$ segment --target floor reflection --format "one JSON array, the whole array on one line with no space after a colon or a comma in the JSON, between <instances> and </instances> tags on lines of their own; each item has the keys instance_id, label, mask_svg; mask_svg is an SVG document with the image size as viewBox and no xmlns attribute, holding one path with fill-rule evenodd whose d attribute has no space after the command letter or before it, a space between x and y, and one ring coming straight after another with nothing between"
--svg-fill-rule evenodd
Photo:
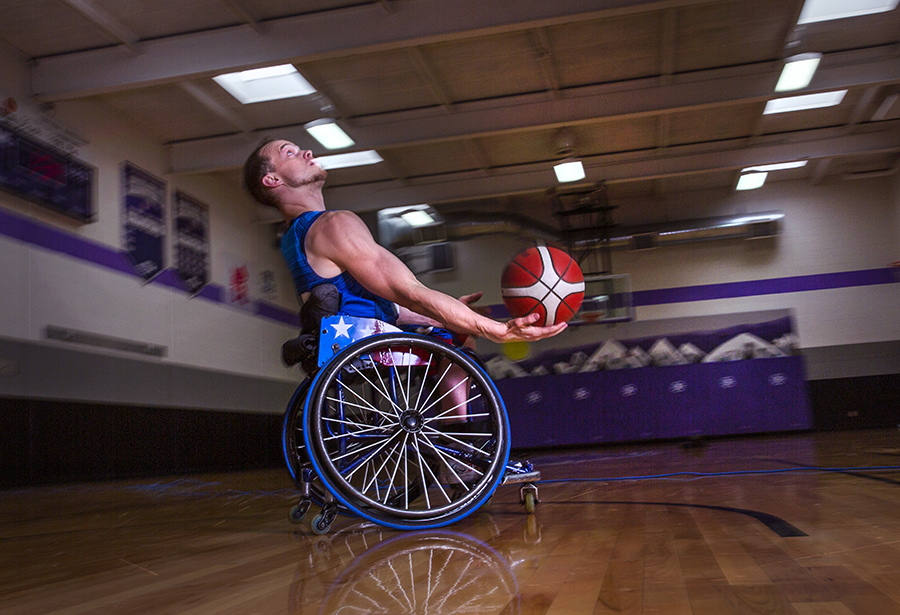
<instances>
[{"instance_id":1,"label":"floor reflection","mask_svg":"<svg viewBox=\"0 0 900 615\"><path fill-rule=\"evenodd\" d=\"M318 603L318 613L347 615L388 613L413 615L519 613L521 599L515 568L528 560L528 546L540 541L540 524L532 514L523 525L522 540L505 541L503 550L490 546L489 541L499 536L500 531L490 514L481 513L470 527L471 533L448 529L397 533L366 523L357 523L327 536L297 535L298 540L309 544L308 557L298 567L290 595L289 614L315 612L309 608Z\"/></svg>"}]
</instances>

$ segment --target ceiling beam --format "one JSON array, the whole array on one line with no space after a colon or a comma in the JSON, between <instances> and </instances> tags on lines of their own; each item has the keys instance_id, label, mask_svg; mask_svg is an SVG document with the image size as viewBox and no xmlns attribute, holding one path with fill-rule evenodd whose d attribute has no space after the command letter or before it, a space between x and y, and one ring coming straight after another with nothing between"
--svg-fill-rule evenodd
<instances>
[{"instance_id":1,"label":"ceiling beam","mask_svg":"<svg viewBox=\"0 0 900 615\"><path fill-rule=\"evenodd\" d=\"M763 137L753 146L744 147L739 143L708 144L672 147L663 152L657 150L581 158L587 175L586 181L611 184L733 170L764 163L875 154L900 151L900 119L876 132L863 132L848 136L841 127L795 133L791 136L779 135ZM551 164L528 164L504 168L496 168L487 176L480 172L446 174L403 182L393 181L331 187L326 186L325 197L329 208L361 211L419 203L435 203L542 192L556 184Z\"/></svg>"},{"instance_id":2,"label":"ceiling beam","mask_svg":"<svg viewBox=\"0 0 900 615\"><path fill-rule=\"evenodd\" d=\"M252 133L253 129L249 122L220 103L210 96L193 82L185 81L178 85L186 92L205 107L221 118L227 121L234 127L246 134Z\"/></svg>"},{"instance_id":3,"label":"ceiling beam","mask_svg":"<svg viewBox=\"0 0 900 615\"><path fill-rule=\"evenodd\" d=\"M63 0L63 2L83 15L115 40L124 45L134 52L140 51L139 45L140 39L134 32L97 5L91 0Z\"/></svg>"},{"instance_id":4,"label":"ceiling beam","mask_svg":"<svg viewBox=\"0 0 900 615\"><path fill-rule=\"evenodd\" d=\"M234 15L245 21L246 25L250 26L255 32L259 34L263 32L263 29L259 22L243 4L240 0L220 0Z\"/></svg>"},{"instance_id":5,"label":"ceiling beam","mask_svg":"<svg viewBox=\"0 0 900 615\"><path fill-rule=\"evenodd\" d=\"M355 119L349 123L349 131L360 147L378 149L462 139L528 129L544 129L587 123L656 115L691 109L761 102L772 98L776 75L765 64L726 70L713 70L682 77L667 77L663 86L657 78L633 81L627 90L621 83L610 86L590 86L566 90L561 98L549 98L543 93L511 97L498 100L455 104L453 113L447 113L443 107L386 114ZM170 169L175 174L201 172L241 166L247 154L247 140L239 136L226 136L170 144ZM845 64L835 68L821 70L816 76L816 91L839 87L866 87L876 84L900 83L900 57L857 64ZM306 137L301 125L279 128L276 136L300 143ZM257 138L271 131L262 130L255 133Z\"/></svg>"},{"instance_id":6,"label":"ceiling beam","mask_svg":"<svg viewBox=\"0 0 900 615\"><path fill-rule=\"evenodd\" d=\"M92 50L38 59L32 69L33 90L40 101L52 101L211 76L219 73L289 62L304 62L316 59L412 46L529 29L562 23L657 10L661 8L707 4L710 0L590 0L506 0L419 0L393 6L388 12L379 4L367 4L262 22L262 35L242 25L144 41L139 55L117 47ZM85 5L90 0L69 0Z\"/></svg>"}]
</instances>

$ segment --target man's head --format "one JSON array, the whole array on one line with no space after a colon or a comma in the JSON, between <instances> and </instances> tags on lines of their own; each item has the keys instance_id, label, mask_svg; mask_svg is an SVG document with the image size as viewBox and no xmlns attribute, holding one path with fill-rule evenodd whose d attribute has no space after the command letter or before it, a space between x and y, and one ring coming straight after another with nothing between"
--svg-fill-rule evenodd
<instances>
[{"instance_id":1,"label":"man's head","mask_svg":"<svg viewBox=\"0 0 900 615\"><path fill-rule=\"evenodd\" d=\"M289 141L267 138L250 154L244 165L244 184L255 200L264 205L278 207L288 192L292 189L324 183L327 173L315 161L310 151L303 150Z\"/></svg>"}]
</instances>

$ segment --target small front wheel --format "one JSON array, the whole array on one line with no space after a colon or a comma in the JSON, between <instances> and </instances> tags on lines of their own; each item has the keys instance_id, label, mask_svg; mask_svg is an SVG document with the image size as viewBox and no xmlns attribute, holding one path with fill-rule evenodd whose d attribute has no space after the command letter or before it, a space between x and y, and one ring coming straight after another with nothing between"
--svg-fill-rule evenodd
<instances>
[{"instance_id":1,"label":"small front wheel","mask_svg":"<svg viewBox=\"0 0 900 615\"><path fill-rule=\"evenodd\" d=\"M532 491L527 491L524 495L524 503L525 511L529 514L534 513L536 508L537 502L535 495Z\"/></svg>"},{"instance_id":2,"label":"small front wheel","mask_svg":"<svg viewBox=\"0 0 900 615\"><path fill-rule=\"evenodd\" d=\"M331 522L322 514L316 514L311 521L310 526L313 533L317 535L324 535L330 530Z\"/></svg>"},{"instance_id":3,"label":"small front wheel","mask_svg":"<svg viewBox=\"0 0 900 615\"><path fill-rule=\"evenodd\" d=\"M291 508L289 514L289 519L291 523L301 523L305 515L308 511L311 505L311 500L307 499L302 499L299 504Z\"/></svg>"}]
</instances>

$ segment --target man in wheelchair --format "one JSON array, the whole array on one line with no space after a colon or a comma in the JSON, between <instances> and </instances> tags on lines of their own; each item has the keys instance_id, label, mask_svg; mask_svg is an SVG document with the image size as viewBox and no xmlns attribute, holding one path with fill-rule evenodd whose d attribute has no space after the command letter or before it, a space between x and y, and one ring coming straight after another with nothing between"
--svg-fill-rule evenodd
<instances>
[{"instance_id":1,"label":"man in wheelchair","mask_svg":"<svg viewBox=\"0 0 900 615\"><path fill-rule=\"evenodd\" d=\"M259 203L278 209L288 226L281 240L281 250L291 270L298 294L304 303L301 313L304 334L312 335L323 315L337 314L378 319L407 330L428 327L431 334L459 346L472 344L472 338L482 337L498 343L537 340L558 334L566 327L565 323L547 327L535 327L536 314L501 322L490 318L470 306L482 296L480 292L457 299L423 285L399 258L377 243L362 220L353 211L326 211L322 189L327 175L310 152L286 140L265 140L248 158L244 166L245 187ZM284 357L287 362L304 358L312 338L301 336L284 347ZM445 420L450 423L465 421L465 407L457 403L458 412ZM447 382L449 404L455 404L454 373ZM307 361L304 366L308 373L317 366Z\"/></svg>"}]
</instances>

